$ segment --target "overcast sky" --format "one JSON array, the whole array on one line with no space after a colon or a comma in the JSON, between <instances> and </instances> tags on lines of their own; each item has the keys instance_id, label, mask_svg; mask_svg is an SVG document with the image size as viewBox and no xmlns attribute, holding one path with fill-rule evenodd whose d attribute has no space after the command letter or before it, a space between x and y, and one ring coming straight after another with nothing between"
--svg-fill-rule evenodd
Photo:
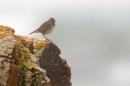
<instances>
[{"instance_id":1,"label":"overcast sky","mask_svg":"<svg viewBox=\"0 0 130 86\"><path fill-rule=\"evenodd\" d=\"M53 33L46 36L50 39L62 50L61 57L67 59L67 61L72 70L72 82L73 86L130 86L130 0L0 0L0 24L9 26L15 29L16 33L17 34L25 36L29 36L29 33L33 31L39 27L43 22L47 21L50 17L54 17L56 20L56 27ZM43 39L43 36L39 33L34 33L29 37L34 37L38 38Z\"/></svg>"}]
</instances>

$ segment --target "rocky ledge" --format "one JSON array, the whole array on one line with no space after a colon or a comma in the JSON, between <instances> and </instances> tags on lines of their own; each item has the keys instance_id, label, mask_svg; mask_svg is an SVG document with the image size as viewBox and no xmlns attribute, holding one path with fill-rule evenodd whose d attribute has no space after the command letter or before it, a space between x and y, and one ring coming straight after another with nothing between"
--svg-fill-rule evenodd
<instances>
[{"instance_id":1,"label":"rocky ledge","mask_svg":"<svg viewBox=\"0 0 130 86\"><path fill-rule=\"evenodd\" d=\"M61 52L59 48L52 42L51 41L34 38L30 38L26 36L22 36L14 34L15 30L7 26L5 26L1 25L0 28L0 86L71 86L71 68L68 66L67 61L59 56Z\"/></svg>"}]
</instances>

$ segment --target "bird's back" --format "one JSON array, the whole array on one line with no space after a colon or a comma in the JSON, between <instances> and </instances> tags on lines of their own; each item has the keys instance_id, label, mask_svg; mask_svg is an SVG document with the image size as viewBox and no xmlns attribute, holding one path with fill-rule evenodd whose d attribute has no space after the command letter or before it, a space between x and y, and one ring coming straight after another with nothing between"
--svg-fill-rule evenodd
<instances>
[{"instance_id":1,"label":"bird's back","mask_svg":"<svg viewBox=\"0 0 130 86\"><path fill-rule=\"evenodd\" d=\"M52 32L54 28L54 26L48 21L47 21L41 25L38 29L38 32L40 32L45 35L46 34L48 34Z\"/></svg>"}]
</instances>

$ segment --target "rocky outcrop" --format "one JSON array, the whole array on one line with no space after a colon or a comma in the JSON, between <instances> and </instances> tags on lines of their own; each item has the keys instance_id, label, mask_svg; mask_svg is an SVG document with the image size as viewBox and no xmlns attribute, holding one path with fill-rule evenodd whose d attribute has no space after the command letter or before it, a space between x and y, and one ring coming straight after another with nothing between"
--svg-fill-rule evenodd
<instances>
[{"instance_id":1,"label":"rocky outcrop","mask_svg":"<svg viewBox=\"0 0 130 86\"><path fill-rule=\"evenodd\" d=\"M9 27L5 26L0 26L0 86L71 86L71 70L67 63L67 61L59 56L61 52L59 48L52 42L47 40L43 40L35 38L30 38L26 36L22 36L16 35L14 34L15 30Z\"/></svg>"}]
</instances>

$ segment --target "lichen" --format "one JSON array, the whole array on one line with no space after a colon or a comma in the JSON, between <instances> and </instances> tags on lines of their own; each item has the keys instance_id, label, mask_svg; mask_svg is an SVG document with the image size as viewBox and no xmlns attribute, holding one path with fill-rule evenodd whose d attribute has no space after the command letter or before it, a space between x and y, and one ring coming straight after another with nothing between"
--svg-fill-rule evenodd
<instances>
[{"instance_id":1,"label":"lichen","mask_svg":"<svg viewBox=\"0 0 130 86\"><path fill-rule=\"evenodd\" d=\"M28 49L29 48L27 48L24 46L19 42L18 42L20 49L19 53L20 52L19 62L17 71L18 69L20 72L20 76L18 73L19 82L19 86L23 86L23 84L26 85L30 85L28 84L32 83L33 79L32 80L32 76L33 75L34 76L33 72L32 74L30 77L30 75L27 73L31 72L31 69L37 67L37 64L36 63L32 63L31 60L32 55ZM29 76L29 79L28 77ZM30 78L31 77L31 79Z\"/></svg>"},{"instance_id":2,"label":"lichen","mask_svg":"<svg viewBox=\"0 0 130 86\"><path fill-rule=\"evenodd\" d=\"M39 41L35 42L35 49L40 50L42 48L44 48L48 46L47 43L48 45L48 41Z\"/></svg>"},{"instance_id":3,"label":"lichen","mask_svg":"<svg viewBox=\"0 0 130 86\"><path fill-rule=\"evenodd\" d=\"M41 84L46 82L50 82L50 80L46 75L46 71L42 69L38 66L38 58L35 57L36 55L31 54L28 48L27 48L19 42L19 39L18 41L16 35L15 37L18 42L17 41L17 46L18 44L20 48L20 52L19 50L20 54L18 68L17 70L21 70L20 75L18 73L19 81L19 86L22 86L23 84L25 85L27 85L34 84L32 85L36 84L37 86L41 85ZM35 45L34 47L38 49L41 49L41 51L46 47L48 42L40 41L37 42L36 40ZM36 39L32 39L33 41ZM40 53L39 53L40 55L42 54Z\"/></svg>"},{"instance_id":4,"label":"lichen","mask_svg":"<svg viewBox=\"0 0 130 86\"><path fill-rule=\"evenodd\" d=\"M8 60L7 63L9 63L8 70L6 68L6 71L1 70L3 66L3 68L5 68L5 64L6 62L3 62L4 64L0 64L0 75L2 78L0 78L1 81L3 79L4 81L4 83L3 83L0 81L0 86L1 86L1 84L6 85L8 85L15 81L16 83L18 80L18 86L31 86L35 84L37 85L35 86L39 86L44 83L49 82L50 82L50 80L46 75L46 71L44 69L40 68L39 63L38 61L42 54L42 51L46 48L48 47L49 41L46 41L40 40L36 38L32 38L20 36L13 34L15 31L11 28L7 26L4 26L0 25L0 55L7 59ZM26 45L27 44L33 46L32 50L36 50L37 51L32 54L29 49ZM9 74L6 77L6 81L4 77L2 77L3 72L7 72ZM6 75L7 75L7 74L3 74ZM1 63L1 59L0 61ZM10 68L10 72L9 70ZM17 86L16 84L15 86Z\"/></svg>"},{"instance_id":5,"label":"lichen","mask_svg":"<svg viewBox=\"0 0 130 86\"><path fill-rule=\"evenodd\" d=\"M1 45L0 47L0 51L5 51L6 50L6 46L5 45Z\"/></svg>"},{"instance_id":6,"label":"lichen","mask_svg":"<svg viewBox=\"0 0 130 86\"><path fill-rule=\"evenodd\" d=\"M0 25L0 38L4 38L3 37L12 35L15 31L11 28L7 26Z\"/></svg>"}]
</instances>

